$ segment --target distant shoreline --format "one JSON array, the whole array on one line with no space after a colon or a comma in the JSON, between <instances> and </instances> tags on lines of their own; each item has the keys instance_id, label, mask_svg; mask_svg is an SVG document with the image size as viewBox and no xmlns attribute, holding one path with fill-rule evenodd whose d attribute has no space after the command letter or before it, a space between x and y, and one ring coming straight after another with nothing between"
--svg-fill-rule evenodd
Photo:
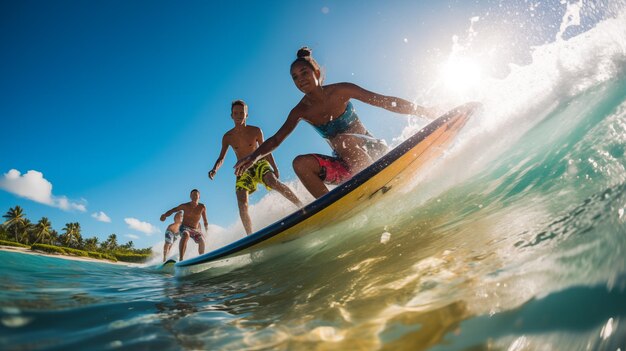
<instances>
[{"instance_id":1,"label":"distant shoreline","mask_svg":"<svg viewBox=\"0 0 626 351\"><path fill-rule=\"evenodd\" d=\"M28 248L17 247L0 245L0 251L15 252L25 254L36 255L63 259L70 260L90 262L94 262L110 264L116 265L133 266L139 264L134 264L126 262L116 262L108 260L102 259L96 259L87 257L71 256L58 254L54 254L36 250L32 250Z\"/></svg>"}]
</instances>

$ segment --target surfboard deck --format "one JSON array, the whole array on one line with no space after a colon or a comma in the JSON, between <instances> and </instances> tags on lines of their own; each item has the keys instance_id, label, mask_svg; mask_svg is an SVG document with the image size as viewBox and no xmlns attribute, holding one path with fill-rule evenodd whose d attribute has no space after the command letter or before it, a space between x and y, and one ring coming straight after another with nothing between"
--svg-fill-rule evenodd
<instances>
[{"instance_id":1,"label":"surfboard deck","mask_svg":"<svg viewBox=\"0 0 626 351\"><path fill-rule=\"evenodd\" d=\"M468 103L455 108L433 121L368 167L326 194L299 210L276 222L252 234L223 247L199 256L179 262L175 264L175 276L184 276L213 268L218 270L238 260L239 256L246 255L273 245L294 240L317 230L327 225L353 216L353 210L376 200L381 196L400 187L411 179L411 175L444 152L472 115L482 107L477 103Z\"/></svg>"}]
</instances>

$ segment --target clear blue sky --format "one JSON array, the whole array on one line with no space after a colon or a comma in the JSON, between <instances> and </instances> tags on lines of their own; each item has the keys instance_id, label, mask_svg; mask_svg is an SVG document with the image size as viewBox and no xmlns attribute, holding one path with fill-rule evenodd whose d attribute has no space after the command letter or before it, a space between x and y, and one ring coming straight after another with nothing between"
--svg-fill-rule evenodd
<instances>
[{"instance_id":1,"label":"clear blue sky","mask_svg":"<svg viewBox=\"0 0 626 351\"><path fill-rule=\"evenodd\" d=\"M148 247L161 240L165 225L157 219L162 212L188 199L189 190L198 188L207 207L209 222L226 227L239 220L234 192L234 154L230 150L216 180L210 182L206 174L216 161L223 133L231 128L230 101L243 98L249 105L249 124L261 127L267 138L274 133L301 96L290 79L289 67L299 46L312 46L315 57L325 69L327 82L350 81L374 91L418 100L429 86L426 78L434 61L450 52L452 35L465 35L472 16L482 16L483 33L526 23L537 26L523 36L511 34L518 42L507 47L513 54L522 46L542 43L555 33L543 30L559 24L564 10L557 0L534 9L514 1L473 3L462 1L234 1L9 1L0 1L0 115L3 131L0 137L0 175L6 180L11 169L20 172L14 187L50 182L52 193L31 188L19 191L14 188L0 190L0 212L19 204L33 222L46 215L60 233L66 222L81 222L83 236L104 238L115 232L122 243L132 239L137 247ZM274 154L284 180L294 180L291 160L300 153L330 152L324 141L308 126L302 123ZM400 134L408 119L356 103L363 121L374 134L389 140ZM127 217L154 225L159 231L151 236L129 226ZM111 222L97 221L92 215L103 211ZM251 199L254 203L267 193L261 189ZM24 192L37 192L39 199L24 197ZM31 170L43 173L43 179L35 174L23 178Z\"/></svg>"}]
</instances>

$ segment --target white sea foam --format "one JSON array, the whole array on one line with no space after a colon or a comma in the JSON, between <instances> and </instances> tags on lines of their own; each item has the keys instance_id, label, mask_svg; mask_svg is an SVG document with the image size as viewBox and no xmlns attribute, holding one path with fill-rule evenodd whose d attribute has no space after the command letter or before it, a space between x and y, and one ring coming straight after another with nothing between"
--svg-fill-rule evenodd
<instances>
[{"instance_id":1,"label":"white sea foam","mask_svg":"<svg viewBox=\"0 0 626 351\"><path fill-rule=\"evenodd\" d=\"M480 77L478 84L469 84L470 88L463 91L451 90L443 83L444 77L434 82L429 94L436 96L437 104L449 108L467 101L481 101L485 110L470 122L449 152L444 162L433 166L417 175L414 185L430 180L438 179L437 188L430 188L421 195L424 200L434 196L462 180L467 179L483 169L485 164L495 159L527 131L541 121L564 101L568 101L575 96L588 91L607 81L619 79L626 73L626 12L622 12L618 16L605 20L586 32L567 40L560 39L532 49L532 62L523 66L510 63L510 73L504 78ZM462 47L455 38L450 56L451 60L462 60L464 54L472 58L471 47ZM412 121L392 144L397 145L420 129L425 124ZM472 38L477 35L473 28L475 20L471 22L466 38ZM493 63L485 57L481 64L486 67ZM446 179L447 183L440 180Z\"/></svg>"}]
</instances>

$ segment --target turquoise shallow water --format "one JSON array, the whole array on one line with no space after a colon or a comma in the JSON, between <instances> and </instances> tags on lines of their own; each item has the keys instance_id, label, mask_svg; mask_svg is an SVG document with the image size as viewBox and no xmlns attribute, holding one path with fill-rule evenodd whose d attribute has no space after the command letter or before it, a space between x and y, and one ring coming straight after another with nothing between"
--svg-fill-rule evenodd
<instances>
[{"instance_id":1,"label":"turquoise shallow water","mask_svg":"<svg viewBox=\"0 0 626 351\"><path fill-rule=\"evenodd\" d=\"M549 77L544 69L548 64L539 56L521 75L551 80L549 88L526 83L524 91L541 91L524 99L515 86L515 98L503 99L494 89L485 103L484 115L471 122L447 155L422 174L415 174L415 184L355 216L348 222L338 223L277 250L257 253L251 262L219 276L207 272L180 279L148 267L134 267L75 261L0 251L0 350L135 350L162 349L181 350L310 350L626 350L626 49L606 50L609 44L603 43L607 28L602 31L575 43L579 65L560 63L558 74ZM521 79L514 74L501 86L512 86ZM618 34L624 32L623 21L615 21ZM584 62L591 52L605 55ZM381 233L390 232L389 242L381 242Z\"/></svg>"}]
</instances>

